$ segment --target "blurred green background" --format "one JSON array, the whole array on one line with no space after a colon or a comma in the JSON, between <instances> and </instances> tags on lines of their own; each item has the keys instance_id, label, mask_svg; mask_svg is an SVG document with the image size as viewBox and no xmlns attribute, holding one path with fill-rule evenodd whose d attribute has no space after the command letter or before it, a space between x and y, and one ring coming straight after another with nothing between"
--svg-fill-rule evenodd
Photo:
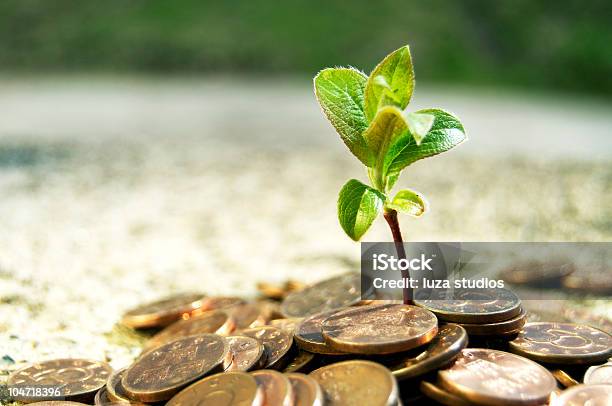
<instances>
[{"instance_id":1,"label":"blurred green background","mask_svg":"<svg viewBox=\"0 0 612 406\"><path fill-rule=\"evenodd\" d=\"M416 72L419 80L477 85L498 84L600 95L606 97L612 95L612 3L608 0L524 0L502 1L479 0L443 1L356 0L352 1L320 0L278 2L237 0L221 2L188 0L173 2L158 0L55 1L33 0L6 0L0 3L0 65L2 70L21 72L92 71L163 73L298 73L309 75L323 67L348 64L369 69L389 50L410 42L416 61Z\"/></svg>"}]
</instances>

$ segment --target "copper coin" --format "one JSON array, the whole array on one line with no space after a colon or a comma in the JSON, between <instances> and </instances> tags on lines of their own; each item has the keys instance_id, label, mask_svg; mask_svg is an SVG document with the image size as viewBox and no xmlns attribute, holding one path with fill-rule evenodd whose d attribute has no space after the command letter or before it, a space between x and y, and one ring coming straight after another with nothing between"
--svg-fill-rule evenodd
<instances>
[{"instance_id":1,"label":"copper coin","mask_svg":"<svg viewBox=\"0 0 612 406\"><path fill-rule=\"evenodd\" d=\"M558 386L551 394L549 398L548 405L553 405L555 400L561 395L564 389L562 389Z\"/></svg>"},{"instance_id":2,"label":"copper coin","mask_svg":"<svg viewBox=\"0 0 612 406\"><path fill-rule=\"evenodd\" d=\"M584 376L583 382L586 384L607 384L612 385L612 363L608 362L607 364L594 366L588 368Z\"/></svg>"},{"instance_id":3,"label":"copper coin","mask_svg":"<svg viewBox=\"0 0 612 406\"><path fill-rule=\"evenodd\" d=\"M258 386L254 377L245 372L233 371L209 376L185 388L165 404L168 406L194 406L203 405L226 406L264 406L263 392Z\"/></svg>"},{"instance_id":4,"label":"copper coin","mask_svg":"<svg viewBox=\"0 0 612 406\"><path fill-rule=\"evenodd\" d=\"M370 406L389 406L397 404L399 394L396 380L388 369L378 363L361 360L351 360L327 365L308 374L317 381L323 390L327 406L360 406L366 404Z\"/></svg>"},{"instance_id":5,"label":"copper coin","mask_svg":"<svg viewBox=\"0 0 612 406\"><path fill-rule=\"evenodd\" d=\"M442 388L472 402L484 405L523 405L542 404L546 403L550 394L556 387L556 381L549 371L535 362L513 354L495 350L470 348L462 350L461 354L450 368L438 372L440 383Z\"/></svg>"},{"instance_id":6,"label":"copper coin","mask_svg":"<svg viewBox=\"0 0 612 406\"><path fill-rule=\"evenodd\" d=\"M238 330L262 326L266 324L269 320L268 316L262 308L256 304L248 303L247 304L243 304L232 307L226 310L235 321L235 328Z\"/></svg>"},{"instance_id":7,"label":"copper coin","mask_svg":"<svg viewBox=\"0 0 612 406\"><path fill-rule=\"evenodd\" d=\"M500 274L501 279L508 283L522 285L520 284L540 286L550 284L559 284L563 278L569 275L575 271L575 266L572 261L563 259L557 259L548 261L530 261L522 263L518 263L502 271Z\"/></svg>"},{"instance_id":8,"label":"copper coin","mask_svg":"<svg viewBox=\"0 0 612 406\"><path fill-rule=\"evenodd\" d=\"M96 406L100 406L111 402L107 395L107 391L105 387L102 387L96 394L94 398L94 403Z\"/></svg>"},{"instance_id":9,"label":"copper coin","mask_svg":"<svg viewBox=\"0 0 612 406\"><path fill-rule=\"evenodd\" d=\"M306 288L308 285L302 282L290 279L285 282L284 286L283 286L286 292L293 292L300 291Z\"/></svg>"},{"instance_id":10,"label":"copper coin","mask_svg":"<svg viewBox=\"0 0 612 406\"><path fill-rule=\"evenodd\" d=\"M314 314L341 308L355 304L361 300L361 277L357 274L346 274L323 281L299 291L290 294L282 301L281 310L285 317L305 317Z\"/></svg>"},{"instance_id":11,"label":"copper coin","mask_svg":"<svg viewBox=\"0 0 612 406\"><path fill-rule=\"evenodd\" d=\"M287 357L293 343L293 337L284 331L270 326L264 326L241 331L239 334L254 338L260 341L264 347L266 352L266 357L265 368L278 369L282 369L287 361Z\"/></svg>"},{"instance_id":12,"label":"copper coin","mask_svg":"<svg viewBox=\"0 0 612 406\"><path fill-rule=\"evenodd\" d=\"M444 292L434 293L436 296L426 300L417 300L415 303L433 312L440 320L461 323L491 323L510 319L516 316L521 312L520 299L512 292L506 289L462 289L455 290L450 298L446 297Z\"/></svg>"},{"instance_id":13,"label":"copper coin","mask_svg":"<svg viewBox=\"0 0 612 406\"><path fill-rule=\"evenodd\" d=\"M100 405L95 405L98 406L130 406L128 405L137 406L146 406L147 404L136 402L129 401L127 402L122 402L124 401L119 402L113 401L109 401L111 402L104 403L100 403Z\"/></svg>"},{"instance_id":14,"label":"copper coin","mask_svg":"<svg viewBox=\"0 0 612 406\"><path fill-rule=\"evenodd\" d=\"M443 389L431 383L425 381L421 381L420 386L420 391L424 394L429 398L441 404L449 406L469 406L473 404L466 400Z\"/></svg>"},{"instance_id":15,"label":"copper coin","mask_svg":"<svg viewBox=\"0 0 612 406\"><path fill-rule=\"evenodd\" d=\"M244 336L230 336L225 338L227 339L229 346L229 350L227 357L224 361L223 366L224 371L247 371L262 367L266 360L264 346L255 338Z\"/></svg>"},{"instance_id":16,"label":"copper coin","mask_svg":"<svg viewBox=\"0 0 612 406\"><path fill-rule=\"evenodd\" d=\"M440 368L446 365L459 355L462 349L466 348L468 341L468 336L465 330L457 324L448 324L440 327L438 333L422 352L411 356L401 356L392 363L386 365L392 372L395 377L400 380L409 379L422 375Z\"/></svg>"},{"instance_id":17,"label":"copper coin","mask_svg":"<svg viewBox=\"0 0 612 406\"><path fill-rule=\"evenodd\" d=\"M537 361L555 364L590 364L604 361L612 355L612 336L602 331L589 326L570 323L536 322L526 324L519 334L517 338L509 343L510 350L515 353Z\"/></svg>"},{"instance_id":18,"label":"copper coin","mask_svg":"<svg viewBox=\"0 0 612 406\"><path fill-rule=\"evenodd\" d=\"M314 354L303 350L298 350L296 355L294 355L292 359L291 358L283 370L283 372L287 373L292 372L304 372L312 362L314 359Z\"/></svg>"},{"instance_id":19,"label":"copper coin","mask_svg":"<svg viewBox=\"0 0 612 406\"><path fill-rule=\"evenodd\" d=\"M203 300L201 310L204 311L212 310L229 309L235 306L240 305L246 303L243 299L236 297L208 297Z\"/></svg>"},{"instance_id":20,"label":"copper coin","mask_svg":"<svg viewBox=\"0 0 612 406\"><path fill-rule=\"evenodd\" d=\"M577 381L567 373L565 371L559 370L552 370L551 372L552 374L558 382L566 388L579 384L579 382Z\"/></svg>"},{"instance_id":21,"label":"copper coin","mask_svg":"<svg viewBox=\"0 0 612 406\"><path fill-rule=\"evenodd\" d=\"M470 336L495 336L515 334L519 332L525 324L527 314L522 308L520 314L513 318L505 321L479 324L457 323L465 329Z\"/></svg>"},{"instance_id":22,"label":"copper coin","mask_svg":"<svg viewBox=\"0 0 612 406\"><path fill-rule=\"evenodd\" d=\"M282 300L286 296L288 292L283 287L265 282L258 282L256 286L260 294L265 297L274 300Z\"/></svg>"},{"instance_id":23,"label":"copper coin","mask_svg":"<svg viewBox=\"0 0 612 406\"><path fill-rule=\"evenodd\" d=\"M183 337L194 335L209 333L214 333L222 335L227 335L233 331L235 324L233 319L225 312L218 310L216 311L208 311L184 320L180 320L170 325L152 337L145 345L145 350L148 350Z\"/></svg>"},{"instance_id":24,"label":"copper coin","mask_svg":"<svg viewBox=\"0 0 612 406\"><path fill-rule=\"evenodd\" d=\"M284 316L281 311L281 306L279 302L268 300L259 300L254 303L259 307L261 312L267 320L271 320L275 319L284 318Z\"/></svg>"},{"instance_id":25,"label":"copper coin","mask_svg":"<svg viewBox=\"0 0 612 406\"><path fill-rule=\"evenodd\" d=\"M167 297L163 299L139 306L125 313L122 319L122 324L132 328L147 328L164 327L191 314L202 307L202 302L205 295L198 293L184 293Z\"/></svg>"},{"instance_id":26,"label":"copper coin","mask_svg":"<svg viewBox=\"0 0 612 406\"><path fill-rule=\"evenodd\" d=\"M598 272L585 273L580 275L572 275L563 279L563 287L567 290L571 290L579 292L602 295L612 295L612 275L608 269L603 269Z\"/></svg>"},{"instance_id":27,"label":"copper coin","mask_svg":"<svg viewBox=\"0 0 612 406\"><path fill-rule=\"evenodd\" d=\"M294 334L297 325L304 319L300 318L280 318L282 319L277 319L269 321L269 325L280 329L286 331L291 334Z\"/></svg>"},{"instance_id":28,"label":"copper coin","mask_svg":"<svg viewBox=\"0 0 612 406\"><path fill-rule=\"evenodd\" d=\"M259 370L250 373L255 379L259 387L263 389L265 406L291 406L293 401L293 391L292 386L287 376L275 370Z\"/></svg>"},{"instance_id":29,"label":"copper coin","mask_svg":"<svg viewBox=\"0 0 612 406\"><path fill-rule=\"evenodd\" d=\"M135 361L126 371L121 381L122 386L130 398L136 400L144 402L155 402L169 399L182 388L195 380L220 367L229 350L229 345L223 337L213 334L203 334L179 339L163 345L144 354Z\"/></svg>"},{"instance_id":30,"label":"copper coin","mask_svg":"<svg viewBox=\"0 0 612 406\"><path fill-rule=\"evenodd\" d=\"M40 401L42 402L38 402L30 403L30 405L43 406L87 406L86 404L77 402L67 401Z\"/></svg>"},{"instance_id":31,"label":"copper coin","mask_svg":"<svg viewBox=\"0 0 612 406\"><path fill-rule=\"evenodd\" d=\"M333 355L341 354L341 352L332 350L326 343L322 334L322 322L330 316L338 312L337 310L328 311L306 317L296 328L294 335L294 339L297 345L304 350L314 353Z\"/></svg>"},{"instance_id":32,"label":"copper coin","mask_svg":"<svg viewBox=\"0 0 612 406\"><path fill-rule=\"evenodd\" d=\"M321 388L317 381L307 375L299 373L290 373L285 376L287 376L292 386L293 392L293 406L323 406L324 402L324 396Z\"/></svg>"},{"instance_id":33,"label":"copper coin","mask_svg":"<svg viewBox=\"0 0 612 406\"><path fill-rule=\"evenodd\" d=\"M551 402L551 406L610 406L612 403L612 385L576 385L564 391Z\"/></svg>"},{"instance_id":34,"label":"copper coin","mask_svg":"<svg viewBox=\"0 0 612 406\"><path fill-rule=\"evenodd\" d=\"M121 380L127 368L122 368L122 369L114 371L109 377L106 384L107 395L110 400L116 402L129 402L130 400L124 390L121 384Z\"/></svg>"},{"instance_id":35,"label":"copper coin","mask_svg":"<svg viewBox=\"0 0 612 406\"><path fill-rule=\"evenodd\" d=\"M7 381L7 386L14 387L24 387L41 386L58 387L60 393L42 397L14 396L15 400L26 402L62 398L69 400L92 401L97 391L104 386L112 370L108 363L83 359L57 359L30 365L11 373Z\"/></svg>"},{"instance_id":36,"label":"copper coin","mask_svg":"<svg viewBox=\"0 0 612 406\"><path fill-rule=\"evenodd\" d=\"M130 406L128 405L137 406L146 406L145 404L137 402L133 402L128 400L116 401L109 398L107 389L103 387L97 393L94 399L94 404L97 406Z\"/></svg>"},{"instance_id":37,"label":"copper coin","mask_svg":"<svg viewBox=\"0 0 612 406\"><path fill-rule=\"evenodd\" d=\"M437 320L434 314L425 309L414 306L404 305L386 304L388 305L362 306L340 311L324 320L322 324L322 333L326 342L332 350L354 353L367 354L382 354L406 351L427 343L434 338L438 330Z\"/></svg>"}]
</instances>

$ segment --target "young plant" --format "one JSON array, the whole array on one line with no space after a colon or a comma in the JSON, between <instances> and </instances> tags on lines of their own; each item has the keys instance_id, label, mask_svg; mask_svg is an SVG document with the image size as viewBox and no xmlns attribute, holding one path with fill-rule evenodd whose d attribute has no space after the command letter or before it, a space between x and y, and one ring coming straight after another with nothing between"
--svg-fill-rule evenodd
<instances>
[{"instance_id":1,"label":"young plant","mask_svg":"<svg viewBox=\"0 0 612 406\"><path fill-rule=\"evenodd\" d=\"M409 47L404 46L385 57L368 76L355 68L329 68L321 71L314 77L314 90L322 110L349 149L367 168L370 186L352 178L340 190L338 201L338 215L341 226L348 236L357 241L364 235L381 211L390 228L400 258L405 258L402 236L397 217L398 210L414 217L421 217L428 209L428 203L421 194L411 189L400 190L392 198L390 193L400 174L406 167L418 160L436 155L449 150L467 139L463 126L457 117L441 109L433 108L410 112L406 108L410 101L415 84L414 72ZM403 290L404 303L412 303L412 292L408 289ZM409 278L409 272L402 272L402 277Z\"/></svg>"}]
</instances>

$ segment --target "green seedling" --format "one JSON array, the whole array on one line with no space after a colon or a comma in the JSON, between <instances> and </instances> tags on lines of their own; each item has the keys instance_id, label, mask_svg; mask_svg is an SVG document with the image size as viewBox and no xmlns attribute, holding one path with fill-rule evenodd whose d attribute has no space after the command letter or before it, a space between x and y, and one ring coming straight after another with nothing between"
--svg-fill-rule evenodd
<instances>
[{"instance_id":1,"label":"green seedling","mask_svg":"<svg viewBox=\"0 0 612 406\"><path fill-rule=\"evenodd\" d=\"M446 111L435 108L413 111L407 110L415 85L415 78L409 46L404 46L385 57L368 76L353 67L328 68L319 72L314 79L314 88L317 99L324 113L352 154L360 160L367 169L370 185L355 179L349 180L340 191L338 199L338 215L340 224L347 235L355 241L359 241L382 211L391 230L399 257L405 258L403 241L397 217L398 210L413 217L421 217L428 209L428 202L419 192L409 189L400 190L391 198L391 191L401 172L414 162L449 150L467 139L463 126L456 116ZM412 303L412 291L404 289L404 303ZM402 276L409 278L407 270Z\"/></svg>"}]
</instances>

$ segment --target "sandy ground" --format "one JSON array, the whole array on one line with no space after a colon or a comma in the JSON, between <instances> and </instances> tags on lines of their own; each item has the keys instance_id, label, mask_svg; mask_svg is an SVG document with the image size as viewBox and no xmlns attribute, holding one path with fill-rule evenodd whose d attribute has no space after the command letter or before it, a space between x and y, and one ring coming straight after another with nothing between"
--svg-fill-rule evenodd
<instances>
[{"instance_id":1,"label":"sandy ground","mask_svg":"<svg viewBox=\"0 0 612 406\"><path fill-rule=\"evenodd\" d=\"M271 80L252 82L230 80L174 82L82 78L72 82L57 78L0 82L0 291L0 368L5 374L23 363L52 357L83 356L108 360L118 368L135 356L137 340L114 326L125 308L174 291L198 289L210 294L254 295L257 280L282 281L290 277L308 282L356 268L360 246L344 236L336 220L335 201L339 189L348 178L368 178L323 119L306 84ZM608 241L612 240L612 118L609 106L568 97L525 97L518 94L418 88L416 106L442 106L461 115L471 139L454 152L412 165L397 185L413 187L428 196L433 211L420 220L401 218L406 240L523 241ZM390 239L384 223L379 220L365 239L372 241Z\"/></svg>"}]
</instances>

